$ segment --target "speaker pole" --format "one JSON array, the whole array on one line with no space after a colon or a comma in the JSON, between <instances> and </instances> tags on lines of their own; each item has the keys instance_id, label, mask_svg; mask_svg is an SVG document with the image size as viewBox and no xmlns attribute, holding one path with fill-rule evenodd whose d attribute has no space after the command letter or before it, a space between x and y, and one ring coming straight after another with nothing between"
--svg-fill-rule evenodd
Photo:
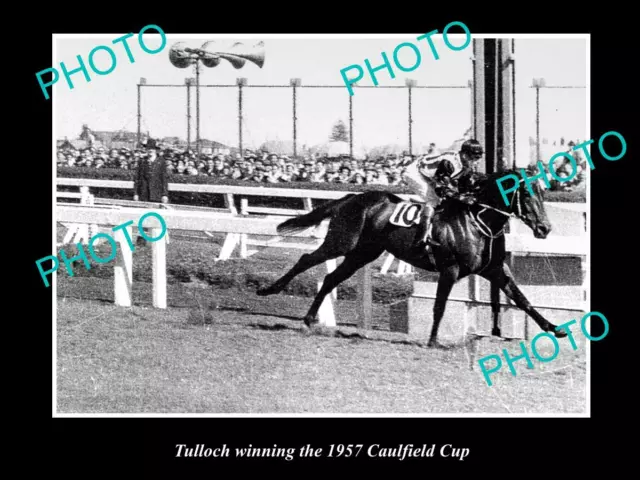
<instances>
[{"instance_id":1,"label":"speaker pole","mask_svg":"<svg viewBox=\"0 0 640 480\"><path fill-rule=\"evenodd\" d=\"M236 42L231 48L225 51L220 51L215 41L208 41L200 48L189 48L182 42L175 43L169 50L169 60L176 68L187 68L191 65L195 65L196 111L196 147L198 160L202 152L202 143L200 133L200 61L208 68L216 67L223 58L230 63L234 68L239 69L243 67L247 59L261 68L264 64L264 42L259 42L248 49L240 42ZM242 116L241 111L239 115L240 139L240 149L242 149ZM241 109L242 86L239 84L240 90L239 108Z\"/></svg>"},{"instance_id":2,"label":"speaker pole","mask_svg":"<svg viewBox=\"0 0 640 480\"><path fill-rule=\"evenodd\" d=\"M140 82L137 86L137 143L136 148L140 148L141 140L141 85Z\"/></svg>"},{"instance_id":3,"label":"speaker pole","mask_svg":"<svg viewBox=\"0 0 640 480\"><path fill-rule=\"evenodd\" d=\"M190 150L191 148L191 117L190 98L191 78L185 79L187 94L187 149Z\"/></svg>"},{"instance_id":4,"label":"speaker pole","mask_svg":"<svg viewBox=\"0 0 640 480\"><path fill-rule=\"evenodd\" d=\"M198 162L200 160L201 150L200 125L200 69L200 62L196 60L195 64L196 74L196 140L197 158Z\"/></svg>"}]
</instances>

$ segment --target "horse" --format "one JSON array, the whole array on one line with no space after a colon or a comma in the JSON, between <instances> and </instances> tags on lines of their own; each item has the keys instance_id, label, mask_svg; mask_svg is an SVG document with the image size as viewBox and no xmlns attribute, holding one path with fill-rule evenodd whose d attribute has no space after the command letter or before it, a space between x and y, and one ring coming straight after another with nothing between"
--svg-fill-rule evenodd
<instances>
[{"instance_id":1,"label":"horse","mask_svg":"<svg viewBox=\"0 0 640 480\"><path fill-rule=\"evenodd\" d=\"M558 339L568 335L546 319L533 307L518 287L505 260L506 256L504 231L509 219L513 217L520 219L531 229L536 238L545 239L552 228L547 218L543 200L544 191L537 181L530 185L534 195L527 194L523 178L519 182L507 207L495 180L507 174L519 175L519 171L512 169L483 176L474 202L470 204L455 198L443 200L438 206L432 219L432 237L439 245L430 246L431 251L414 249L418 233L417 221L398 221L401 211L418 210L423 206L419 203L403 201L399 196L385 191L368 191L358 194L350 194L322 205L308 213L288 219L277 226L277 233L283 236L300 232L330 219L326 236L321 246L312 253L303 254L291 269L268 287L258 289L257 294L261 296L277 294L297 275L328 260L344 256L343 262L332 272L327 275L304 319L304 324L309 328L315 321L317 313L326 295L362 267L375 260L385 251L416 268L439 273L432 328L427 347L447 348L437 340L439 326L444 313L448 297L455 283L473 273L491 281L491 302L493 318L492 335L500 336L499 321L499 290L503 291L515 304L532 318L544 332L553 332Z\"/></svg>"}]
</instances>

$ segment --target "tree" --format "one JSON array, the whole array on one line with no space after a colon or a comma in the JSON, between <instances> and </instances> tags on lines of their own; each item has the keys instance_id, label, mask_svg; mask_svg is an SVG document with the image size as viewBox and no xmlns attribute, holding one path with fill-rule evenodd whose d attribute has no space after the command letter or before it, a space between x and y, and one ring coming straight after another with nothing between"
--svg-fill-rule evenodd
<instances>
[{"instance_id":1,"label":"tree","mask_svg":"<svg viewBox=\"0 0 640 480\"><path fill-rule=\"evenodd\" d=\"M329 137L330 141L341 141L348 142L349 138L348 131L346 126L342 120L338 120L332 128L331 136Z\"/></svg>"}]
</instances>

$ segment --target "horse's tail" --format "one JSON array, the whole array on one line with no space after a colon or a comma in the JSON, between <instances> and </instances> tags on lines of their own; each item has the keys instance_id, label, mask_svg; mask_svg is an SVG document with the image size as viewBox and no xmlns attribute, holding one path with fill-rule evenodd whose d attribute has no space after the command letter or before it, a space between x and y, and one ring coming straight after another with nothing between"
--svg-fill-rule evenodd
<instances>
[{"instance_id":1,"label":"horse's tail","mask_svg":"<svg viewBox=\"0 0 640 480\"><path fill-rule=\"evenodd\" d=\"M310 227L318 225L325 219L333 216L339 209L343 205L357 194L348 194L345 197L331 201L317 208L306 214L295 217L287 220L278 225L277 229L277 233L283 235L298 233Z\"/></svg>"}]
</instances>

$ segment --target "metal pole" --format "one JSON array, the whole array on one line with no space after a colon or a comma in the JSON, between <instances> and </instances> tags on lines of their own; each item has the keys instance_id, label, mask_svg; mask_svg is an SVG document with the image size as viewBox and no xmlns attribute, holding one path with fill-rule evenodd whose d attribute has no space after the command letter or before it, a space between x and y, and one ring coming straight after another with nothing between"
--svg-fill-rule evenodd
<instances>
[{"instance_id":1,"label":"metal pole","mask_svg":"<svg viewBox=\"0 0 640 480\"><path fill-rule=\"evenodd\" d=\"M493 112L492 119L493 148L492 169L489 173L500 171L500 167L502 155L502 133L499 127L502 124L501 119L500 105L501 89L500 54L501 41L498 39L491 40L494 49L492 53L493 67Z\"/></svg>"},{"instance_id":2,"label":"metal pole","mask_svg":"<svg viewBox=\"0 0 640 480\"><path fill-rule=\"evenodd\" d=\"M197 156L199 160L201 153L200 125L200 82L199 78L200 74L200 61L197 59L196 64L196 140Z\"/></svg>"},{"instance_id":3,"label":"metal pole","mask_svg":"<svg viewBox=\"0 0 640 480\"><path fill-rule=\"evenodd\" d=\"M476 131L475 118L476 112L475 97L474 84L473 80L469 80L468 85L470 93L470 98L471 106L470 111L471 117L470 121L471 131L471 138L476 138ZM472 61L475 62L475 60Z\"/></svg>"},{"instance_id":4,"label":"metal pole","mask_svg":"<svg viewBox=\"0 0 640 480\"><path fill-rule=\"evenodd\" d=\"M243 152L243 140L242 131L243 117L242 113L243 103L243 86L240 81L238 84L239 91L238 89L238 113L239 135L239 152L242 159L244 157Z\"/></svg>"},{"instance_id":5,"label":"metal pole","mask_svg":"<svg viewBox=\"0 0 640 480\"><path fill-rule=\"evenodd\" d=\"M473 39L473 46L474 47L473 54L474 58L473 65L474 69L473 80L474 121L474 137L479 143L485 147L486 155L484 164L478 166L480 172L485 174L493 170L490 167L491 161L489 143L487 136L488 119L487 114L487 106L486 98L490 93L486 85L486 77L489 72L485 72L485 39Z\"/></svg>"},{"instance_id":6,"label":"metal pole","mask_svg":"<svg viewBox=\"0 0 640 480\"><path fill-rule=\"evenodd\" d=\"M353 103L353 96L349 95L349 130L350 154L350 158L353 159L353 107L352 109Z\"/></svg>"},{"instance_id":7,"label":"metal pole","mask_svg":"<svg viewBox=\"0 0 640 480\"><path fill-rule=\"evenodd\" d=\"M408 116L409 138L409 152L408 152L410 156L413 154L412 149L412 121L413 123L412 116L412 88L410 84L408 87Z\"/></svg>"},{"instance_id":8,"label":"metal pole","mask_svg":"<svg viewBox=\"0 0 640 480\"><path fill-rule=\"evenodd\" d=\"M296 112L297 106L297 88L295 82L292 87L293 88L293 92L292 96L293 100L293 155L295 159L297 156L297 110Z\"/></svg>"},{"instance_id":9,"label":"metal pole","mask_svg":"<svg viewBox=\"0 0 640 480\"><path fill-rule=\"evenodd\" d=\"M535 84L536 92L536 156L535 163L541 159L540 138L540 109L539 105L540 93L540 84Z\"/></svg>"},{"instance_id":10,"label":"metal pole","mask_svg":"<svg viewBox=\"0 0 640 480\"><path fill-rule=\"evenodd\" d=\"M187 149L189 150L191 147L191 116L190 97L190 93L191 83L189 79L186 85L187 91Z\"/></svg>"},{"instance_id":11,"label":"metal pole","mask_svg":"<svg viewBox=\"0 0 640 480\"><path fill-rule=\"evenodd\" d=\"M517 150L516 145L517 141L516 130L516 118L515 114L516 106L516 91L515 87L516 83L516 77L515 70L516 68L515 57L510 65L511 69L510 73L511 91L510 93L511 97L511 105L510 109L512 126L511 130L512 136L511 144L512 148L512 163L511 168L515 168L516 164ZM510 39L510 52L513 57L515 55L515 39Z\"/></svg>"},{"instance_id":12,"label":"metal pole","mask_svg":"<svg viewBox=\"0 0 640 480\"><path fill-rule=\"evenodd\" d=\"M141 86L139 83L137 86L137 147L139 147L141 142Z\"/></svg>"}]
</instances>

